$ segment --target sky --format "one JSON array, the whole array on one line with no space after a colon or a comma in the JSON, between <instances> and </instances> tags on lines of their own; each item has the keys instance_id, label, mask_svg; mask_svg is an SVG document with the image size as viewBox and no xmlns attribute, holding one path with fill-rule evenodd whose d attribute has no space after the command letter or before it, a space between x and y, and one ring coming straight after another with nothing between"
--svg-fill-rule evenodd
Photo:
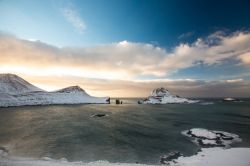
<instances>
[{"instance_id":1,"label":"sky","mask_svg":"<svg viewBox=\"0 0 250 166\"><path fill-rule=\"evenodd\" d=\"M191 97L250 97L250 11L250 2L246 0L219 1L191 0L105 0L45 0L41 1L25 0L0 0L0 73L12 73L17 74L39 87L49 91L73 85L79 85L92 95L118 97L147 97L152 89L159 87L165 87L175 94Z\"/></svg>"}]
</instances>

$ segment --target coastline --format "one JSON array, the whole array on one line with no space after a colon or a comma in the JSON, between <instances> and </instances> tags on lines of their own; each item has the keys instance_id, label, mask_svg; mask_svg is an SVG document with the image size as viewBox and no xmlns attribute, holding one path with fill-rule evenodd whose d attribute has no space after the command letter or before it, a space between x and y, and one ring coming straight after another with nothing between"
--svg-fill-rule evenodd
<instances>
[{"instance_id":1,"label":"coastline","mask_svg":"<svg viewBox=\"0 0 250 166\"><path fill-rule=\"evenodd\" d=\"M219 166L249 166L250 162L250 148L235 148L225 149L216 147L216 148L204 148L199 152L195 155L187 157L182 157L182 156L175 160L171 162L169 162L169 166L212 166L216 165ZM101 166L99 165L106 166L113 166L117 165L122 166L156 166L162 164L151 165L136 163L111 163L107 161L97 161L86 163L82 161L67 161L67 159L63 158L56 160L48 157L44 157L39 159L8 156L3 150L0 150L0 165L11 166Z\"/></svg>"}]
</instances>

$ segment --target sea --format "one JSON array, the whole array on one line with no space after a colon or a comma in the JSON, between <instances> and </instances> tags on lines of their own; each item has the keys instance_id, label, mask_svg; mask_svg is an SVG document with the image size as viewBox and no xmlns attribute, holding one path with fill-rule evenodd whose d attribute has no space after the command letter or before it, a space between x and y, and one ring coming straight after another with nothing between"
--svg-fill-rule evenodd
<instances>
[{"instance_id":1,"label":"sea","mask_svg":"<svg viewBox=\"0 0 250 166\"><path fill-rule=\"evenodd\" d=\"M137 104L138 98L123 98L123 104L115 104L115 100L111 98L111 104L89 104L67 105L31 106L0 108L0 148L7 150L10 156L39 159L44 157L57 160L64 159L70 162L81 161L86 163L97 161L106 161L110 163L132 163L160 165L160 157L173 151L177 151L181 153L185 156L191 156L198 152L200 148L180 133L184 130L195 128L203 128L213 130L221 130L239 135L242 141L231 145L233 147L250 147L250 99L245 99L235 102L224 102L220 99L200 99L201 103L191 104L166 104L162 105L158 104Z\"/></svg>"}]
</instances>

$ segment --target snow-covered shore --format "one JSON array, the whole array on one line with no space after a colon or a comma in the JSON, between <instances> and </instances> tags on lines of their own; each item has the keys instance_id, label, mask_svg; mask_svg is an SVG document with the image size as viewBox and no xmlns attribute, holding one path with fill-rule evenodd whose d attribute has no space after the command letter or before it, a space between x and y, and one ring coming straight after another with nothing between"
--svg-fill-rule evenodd
<instances>
[{"instance_id":1,"label":"snow-covered shore","mask_svg":"<svg viewBox=\"0 0 250 166\"><path fill-rule=\"evenodd\" d=\"M205 148L201 150L198 154L188 157L180 157L173 162L168 163L171 166L250 166L250 148L236 148L226 149L215 147L217 148ZM0 165L9 166L117 166L115 165L124 166L150 166L145 164L119 163L111 163L107 161L98 161L87 163L81 161L77 162L70 162L65 159L54 160L46 157L39 159L24 158L16 157L12 157L5 155L0 149Z\"/></svg>"},{"instance_id":2,"label":"snow-covered shore","mask_svg":"<svg viewBox=\"0 0 250 166\"><path fill-rule=\"evenodd\" d=\"M139 104L163 104L180 103L187 103L191 104L192 103L196 103L200 101L196 100L193 100L185 98L180 97L176 95L172 95L166 88L157 88L152 91L150 96L147 98L141 101L138 101Z\"/></svg>"},{"instance_id":3,"label":"snow-covered shore","mask_svg":"<svg viewBox=\"0 0 250 166\"><path fill-rule=\"evenodd\" d=\"M226 149L215 147L217 148L204 148L196 155L188 157L179 157L175 162L171 162L170 165L173 166L249 166L250 164L250 157L249 159L250 153L250 148L236 148Z\"/></svg>"},{"instance_id":4,"label":"snow-covered shore","mask_svg":"<svg viewBox=\"0 0 250 166\"><path fill-rule=\"evenodd\" d=\"M73 104L92 103L96 103L105 104L110 103L110 97L95 97L91 96L78 86L73 86L69 87L56 91L51 92L47 92L34 86L16 75L10 74L0 74L0 107L18 106L29 105L39 105L62 104Z\"/></svg>"}]
</instances>

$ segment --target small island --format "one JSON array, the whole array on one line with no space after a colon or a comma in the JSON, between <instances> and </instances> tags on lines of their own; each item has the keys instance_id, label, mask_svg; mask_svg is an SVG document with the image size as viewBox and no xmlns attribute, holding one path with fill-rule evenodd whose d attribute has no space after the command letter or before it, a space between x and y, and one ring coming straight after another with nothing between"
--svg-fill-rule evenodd
<instances>
[{"instance_id":1,"label":"small island","mask_svg":"<svg viewBox=\"0 0 250 166\"><path fill-rule=\"evenodd\" d=\"M152 91L150 96L144 100L138 101L138 104L163 104L180 103L196 103L200 101L198 100L193 100L185 98L183 98L177 95L172 95L166 88L160 87L162 88L157 88Z\"/></svg>"}]
</instances>

